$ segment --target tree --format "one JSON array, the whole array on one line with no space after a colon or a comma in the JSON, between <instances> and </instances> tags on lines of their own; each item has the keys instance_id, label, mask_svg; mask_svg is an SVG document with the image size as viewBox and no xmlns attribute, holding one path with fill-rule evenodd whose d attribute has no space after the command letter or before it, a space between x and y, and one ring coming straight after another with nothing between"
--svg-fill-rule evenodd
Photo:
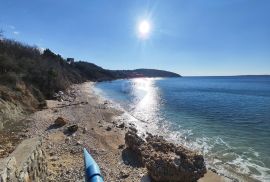
<instances>
[{"instance_id":1,"label":"tree","mask_svg":"<svg viewBox=\"0 0 270 182\"><path fill-rule=\"evenodd\" d=\"M3 31L4 30L0 29L0 41L3 36Z\"/></svg>"}]
</instances>

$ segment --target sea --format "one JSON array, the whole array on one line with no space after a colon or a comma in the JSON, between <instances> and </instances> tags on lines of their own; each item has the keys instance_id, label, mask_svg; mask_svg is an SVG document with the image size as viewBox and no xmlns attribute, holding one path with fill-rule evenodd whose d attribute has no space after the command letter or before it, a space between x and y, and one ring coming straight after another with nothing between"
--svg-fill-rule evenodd
<instances>
[{"instance_id":1,"label":"sea","mask_svg":"<svg viewBox=\"0 0 270 182\"><path fill-rule=\"evenodd\" d=\"M224 77L191 77L169 78L144 78L126 79L107 82L100 82L95 84L95 90L104 97L115 104L137 120L147 131L155 134L162 135L170 141L183 145L204 155L207 166L226 176L230 177L239 181L270 181L270 76L234 76Z\"/></svg>"}]
</instances>

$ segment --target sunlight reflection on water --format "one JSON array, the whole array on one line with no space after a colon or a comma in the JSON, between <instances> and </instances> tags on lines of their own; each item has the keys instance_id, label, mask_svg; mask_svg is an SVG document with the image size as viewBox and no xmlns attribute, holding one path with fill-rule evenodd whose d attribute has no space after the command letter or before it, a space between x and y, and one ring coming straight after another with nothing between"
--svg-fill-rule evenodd
<instances>
[{"instance_id":1,"label":"sunlight reflection on water","mask_svg":"<svg viewBox=\"0 0 270 182\"><path fill-rule=\"evenodd\" d=\"M133 107L131 111L134 116L139 119L145 122L154 122L155 119L158 114L157 112L159 111L160 104L159 91L157 87L155 87L155 79L151 78L137 78L139 79L135 79L131 80L131 84L129 84L131 88L129 89L133 96L132 102L135 104L133 104L134 108Z\"/></svg>"},{"instance_id":2,"label":"sunlight reflection on water","mask_svg":"<svg viewBox=\"0 0 270 182\"><path fill-rule=\"evenodd\" d=\"M263 181L269 181L269 177L270 171L268 166L267 147L260 148L260 145L267 146L268 126L265 118L269 118L269 114L265 111L269 108L269 98L265 91L269 86L256 83L251 87L249 81L247 86L244 79L222 78L194 78L166 79L138 78L127 80L119 80L109 83L99 83L98 87L105 91L104 93L122 107L131 117L127 117L127 121L135 125L144 132L149 132L163 136L170 141L186 146L186 147L204 154L207 165L228 176L235 177L245 181L254 181L253 178ZM258 130L255 138L253 137L254 129ZM259 87L260 92L252 89ZM253 140L260 137L264 140ZM242 130L243 126L246 130Z\"/></svg>"}]
</instances>

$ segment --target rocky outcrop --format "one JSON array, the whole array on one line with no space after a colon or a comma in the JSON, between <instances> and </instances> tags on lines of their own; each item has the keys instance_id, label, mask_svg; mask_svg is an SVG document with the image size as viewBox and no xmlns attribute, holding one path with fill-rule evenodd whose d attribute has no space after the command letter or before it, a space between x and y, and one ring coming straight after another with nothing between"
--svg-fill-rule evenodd
<instances>
[{"instance_id":1,"label":"rocky outcrop","mask_svg":"<svg viewBox=\"0 0 270 182\"><path fill-rule=\"evenodd\" d=\"M47 175L47 170L46 157L44 152L41 147L41 142L40 138L32 138L30 139L24 140L9 157L0 160L0 182L14 181L23 182L27 182L34 181L36 182L41 181L45 181L45 179Z\"/></svg>"},{"instance_id":2,"label":"rocky outcrop","mask_svg":"<svg viewBox=\"0 0 270 182\"><path fill-rule=\"evenodd\" d=\"M162 137L158 136L154 136L150 134L146 137L146 141L141 138L137 135L136 131L132 130L127 132L125 136L125 140L127 147L134 151L137 155L142 164L147 168L150 175L155 181L176 181L191 182L196 181L206 173L206 169L203 156L196 153L185 148L181 146L177 146L173 144L168 142Z\"/></svg>"}]
</instances>

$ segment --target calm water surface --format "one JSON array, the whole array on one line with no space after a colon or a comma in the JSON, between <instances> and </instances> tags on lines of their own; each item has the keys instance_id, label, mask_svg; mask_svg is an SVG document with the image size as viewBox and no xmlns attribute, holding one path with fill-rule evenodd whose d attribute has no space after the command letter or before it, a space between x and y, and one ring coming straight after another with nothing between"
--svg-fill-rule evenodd
<instances>
[{"instance_id":1,"label":"calm water surface","mask_svg":"<svg viewBox=\"0 0 270 182\"><path fill-rule=\"evenodd\" d=\"M111 82L104 82L96 84L96 88L106 97L117 103L129 113L136 118L146 124L149 129L157 133L162 134L174 141L203 152L208 165L227 175L236 177L241 180L252 181L251 177L260 181L270 181L270 77L185 77L183 78L153 79L147 78L143 78L127 80L119 80Z\"/></svg>"}]
</instances>

